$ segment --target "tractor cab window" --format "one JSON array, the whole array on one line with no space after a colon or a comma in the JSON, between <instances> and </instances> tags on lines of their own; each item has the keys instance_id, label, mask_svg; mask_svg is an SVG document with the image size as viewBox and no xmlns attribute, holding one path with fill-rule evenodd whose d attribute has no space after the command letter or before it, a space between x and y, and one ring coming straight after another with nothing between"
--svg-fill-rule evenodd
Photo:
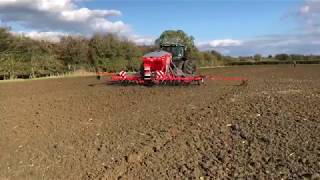
<instances>
[{"instance_id":1,"label":"tractor cab window","mask_svg":"<svg viewBox=\"0 0 320 180\"><path fill-rule=\"evenodd\" d=\"M167 52L170 52L171 54L172 50L171 47L167 47L165 46L161 48L163 50Z\"/></svg>"},{"instance_id":2,"label":"tractor cab window","mask_svg":"<svg viewBox=\"0 0 320 180\"><path fill-rule=\"evenodd\" d=\"M169 52L174 56L172 57L182 57L183 55L183 47L179 46L173 46L175 47L169 46L165 46L161 48L163 49L162 50Z\"/></svg>"},{"instance_id":3,"label":"tractor cab window","mask_svg":"<svg viewBox=\"0 0 320 180\"><path fill-rule=\"evenodd\" d=\"M182 57L183 55L183 47L178 47L180 46L176 47L173 47L173 53L175 57Z\"/></svg>"}]
</instances>

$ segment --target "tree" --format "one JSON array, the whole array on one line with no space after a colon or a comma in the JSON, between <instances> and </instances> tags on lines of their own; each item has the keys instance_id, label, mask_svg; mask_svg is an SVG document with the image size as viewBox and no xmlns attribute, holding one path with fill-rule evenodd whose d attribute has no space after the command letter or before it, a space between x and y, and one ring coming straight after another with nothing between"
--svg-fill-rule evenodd
<instances>
[{"instance_id":1,"label":"tree","mask_svg":"<svg viewBox=\"0 0 320 180\"><path fill-rule=\"evenodd\" d=\"M7 39L10 39L10 43L6 49L0 53L0 73L5 77L11 78L20 77L32 77L48 75L55 72L59 71L59 68L61 68L59 61L55 57L55 56L50 48L52 48L48 43L41 41L36 41L22 35L11 35L11 34L7 36Z\"/></svg>"},{"instance_id":2,"label":"tree","mask_svg":"<svg viewBox=\"0 0 320 180\"><path fill-rule=\"evenodd\" d=\"M255 54L254 56L254 60L257 62L261 61L262 57L262 55L260 54Z\"/></svg>"},{"instance_id":3,"label":"tree","mask_svg":"<svg viewBox=\"0 0 320 180\"><path fill-rule=\"evenodd\" d=\"M277 54L276 56L275 54L275 59L282 61L286 61L290 60L290 56L287 54Z\"/></svg>"},{"instance_id":4,"label":"tree","mask_svg":"<svg viewBox=\"0 0 320 180\"><path fill-rule=\"evenodd\" d=\"M203 65L208 66L213 66L218 64L217 60L218 62L218 60L217 56L214 55L210 52L202 52L203 54L204 63L206 63Z\"/></svg>"},{"instance_id":5,"label":"tree","mask_svg":"<svg viewBox=\"0 0 320 180\"><path fill-rule=\"evenodd\" d=\"M250 59L247 57L243 56L239 56L239 60L242 61L248 61Z\"/></svg>"},{"instance_id":6,"label":"tree","mask_svg":"<svg viewBox=\"0 0 320 180\"><path fill-rule=\"evenodd\" d=\"M91 39L89 43L89 56L93 65L98 69L101 68L107 71L129 70L131 71L139 69L141 63L140 59L142 55L141 51L136 45L131 42L122 40L115 35L109 34L102 35L104 34L95 34Z\"/></svg>"},{"instance_id":7,"label":"tree","mask_svg":"<svg viewBox=\"0 0 320 180\"><path fill-rule=\"evenodd\" d=\"M291 54L290 57L292 61L297 61L304 60L305 59L304 55L295 54Z\"/></svg>"},{"instance_id":8,"label":"tree","mask_svg":"<svg viewBox=\"0 0 320 180\"><path fill-rule=\"evenodd\" d=\"M217 58L218 62L219 61L223 60L223 58L222 54L215 50L211 50L210 53Z\"/></svg>"},{"instance_id":9,"label":"tree","mask_svg":"<svg viewBox=\"0 0 320 180\"><path fill-rule=\"evenodd\" d=\"M88 40L82 37L78 36L67 36L62 38L58 45L58 50L59 58L63 61L65 65L70 67L71 66L82 65L89 64L88 56L89 46Z\"/></svg>"},{"instance_id":10,"label":"tree","mask_svg":"<svg viewBox=\"0 0 320 180\"><path fill-rule=\"evenodd\" d=\"M183 45L186 46L187 50L186 51L186 55L187 59L192 60L194 60L196 64L203 64L203 56L195 46L194 43L194 38L193 36L189 36L188 34L181 30L166 30L155 40L155 44L158 45L159 45L163 43L178 43ZM200 56L201 58L201 59L199 58Z\"/></svg>"},{"instance_id":11,"label":"tree","mask_svg":"<svg viewBox=\"0 0 320 180\"><path fill-rule=\"evenodd\" d=\"M176 30L178 31L172 30L167 30L163 32L158 39L155 40L155 44L159 45L162 43L179 43L184 45L188 48L192 50L193 49L195 49L194 41L194 37L193 36L189 36L188 34L181 30Z\"/></svg>"},{"instance_id":12,"label":"tree","mask_svg":"<svg viewBox=\"0 0 320 180\"><path fill-rule=\"evenodd\" d=\"M10 34L9 29L9 28L0 27L0 52L2 52L8 49L13 40L13 36Z\"/></svg>"}]
</instances>

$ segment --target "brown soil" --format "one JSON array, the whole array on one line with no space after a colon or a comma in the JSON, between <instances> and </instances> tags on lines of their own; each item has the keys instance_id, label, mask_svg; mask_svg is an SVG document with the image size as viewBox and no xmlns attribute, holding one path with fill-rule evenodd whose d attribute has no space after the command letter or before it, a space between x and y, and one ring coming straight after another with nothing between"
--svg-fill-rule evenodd
<instances>
[{"instance_id":1,"label":"brown soil","mask_svg":"<svg viewBox=\"0 0 320 180\"><path fill-rule=\"evenodd\" d=\"M14 83L0 83L0 179L149 179L232 179L236 178L255 179L320 179L320 65L300 65L295 68L286 65L264 66L238 67L203 70L203 74L231 76L244 76L250 79L247 86L238 86L239 82L222 82L208 81L202 86L171 87L111 86L90 77L43 80Z\"/></svg>"}]
</instances>

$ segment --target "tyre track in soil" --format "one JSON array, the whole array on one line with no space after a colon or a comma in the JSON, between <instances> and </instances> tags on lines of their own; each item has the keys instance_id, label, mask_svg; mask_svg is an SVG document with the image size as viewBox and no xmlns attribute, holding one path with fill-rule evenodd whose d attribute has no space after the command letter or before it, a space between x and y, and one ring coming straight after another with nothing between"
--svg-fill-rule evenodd
<instances>
[{"instance_id":1,"label":"tyre track in soil","mask_svg":"<svg viewBox=\"0 0 320 180\"><path fill-rule=\"evenodd\" d=\"M98 179L130 179L130 177L139 177L137 176L145 177L146 174L142 174L128 175L134 171L138 172L142 169L148 169L148 165L145 163L151 158L157 158L161 161L157 156L158 154L162 154L167 151L167 147L172 146L176 146L176 141L179 141L178 139L182 139L181 141L187 142L191 138L190 134L200 133L199 129L207 128L199 124L199 120L200 121L207 119L212 115L216 116L220 113L218 111L219 106L225 104L226 101L245 88L244 86L233 85L232 87L219 96L212 99L212 97L208 98L204 106L200 107L194 108L187 107L188 111L193 110L187 114L183 114L184 118L179 119L183 119L175 122L175 126L167 130L166 134L160 138L158 138L151 144L147 145L138 151L133 152L121 159L117 165L111 168L106 167L98 172L95 177ZM224 137L224 141L227 144L232 144L230 137ZM174 116L181 117L182 114L176 113L175 112ZM182 108L177 108L177 112L182 112ZM200 175L199 173L195 173L196 176ZM187 137L182 137L187 134ZM227 124L225 121L223 125Z\"/></svg>"}]
</instances>

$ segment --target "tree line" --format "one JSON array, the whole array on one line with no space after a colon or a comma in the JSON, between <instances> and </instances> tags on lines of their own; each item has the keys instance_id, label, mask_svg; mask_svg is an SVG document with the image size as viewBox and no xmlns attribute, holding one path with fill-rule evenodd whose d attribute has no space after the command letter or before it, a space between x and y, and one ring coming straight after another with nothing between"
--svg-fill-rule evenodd
<instances>
[{"instance_id":1,"label":"tree line","mask_svg":"<svg viewBox=\"0 0 320 180\"><path fill-rule=\"evenodd\" d=\"M22 35L13 35L10 33L8 28L0 28L0 76L2 79L11 78L21 78L38 77L58 74L75 71L81 69L88 71L95 71L97 66L106 71L117 71L121 69L126 69L131 71L139 69L140 63L140 58L143 52L133 43L128 41L122 40L117 36L109 34L97 34L89 38L81 36L68 36L62 37L60 41L56 43L45 41L40 41L29 38Z\"/></svg>"},{"instance_id":2,"label":"tree line","mask_svg":"<svg viewBox=\"0 0 320 180\"><path fill-rule=\"evenodd\" d=\"M260 54L256 54L253 56L241 56L237 58L236 59L240 61L253 61L257 62L264 61L316 61L320 60L320 56L319 55L315 55L309 54L311 55L294 54L290 54L282 53L283 54L279 54L273 55L263 56Z\"/></svg>"},{"instance_id":3,"label":"tree line","mask_svg":"<svg viewBox=\"0 0 320 180\"><path fill-rule=\"evenodd\" d=\"M19 78L30 78L54 75L59 74L76 71L80 69L93 72L99 70L99 71L112 72L123 70L134 71L139 71L142 62L141 57L146 53L158 49L157 42L151 46L138 46L132 42L123 39L113 34L96 34L89 38L82 36L68 36L62 37L60 41L55 43L47 41L35 40L22 35L13 35L8 28L0 27L0 79ZM196 60L197 66L213 66L222 64L222 55L215 51L205 52L200 52L194 45L192 39L192 44L189 44L191 57ZM180 35L188 37L183 31L176 31Z\"/></svg>"},{"instance_id":4,"label":"tree line","mask_svg":"<svg viewBox=\"0 0 320 180\"><path fill-rule=\"evenodd\" d=\"M95 34L91 37L79 36L68 36L62 37L60 41L55 43L47 41L35 40L22 35L14 35L10 33L10 29L5 27L0 27L0 79L23 78L31 78L55 75L82 70L96 72L94 71L114 72L122 70L133 71L139 71L142 61L141 57L146 53L159 49L159 44L165 41L174 41L186 45L189 58L193 60L198 67L229 65L237 65L242 62L291 61L302 61L319 60L320 56L307 55L298 55L280 54L273 56L264 57L259 54L247 57L236 57L225 56L214 50L202 52L197 49L194 43L194 38L188 35L182 30L175 31L171 30L165 31L155 41L155 45L145 46L139 46L130 41L124 39L112 34Z\"/></svg>"}]
</instances>

